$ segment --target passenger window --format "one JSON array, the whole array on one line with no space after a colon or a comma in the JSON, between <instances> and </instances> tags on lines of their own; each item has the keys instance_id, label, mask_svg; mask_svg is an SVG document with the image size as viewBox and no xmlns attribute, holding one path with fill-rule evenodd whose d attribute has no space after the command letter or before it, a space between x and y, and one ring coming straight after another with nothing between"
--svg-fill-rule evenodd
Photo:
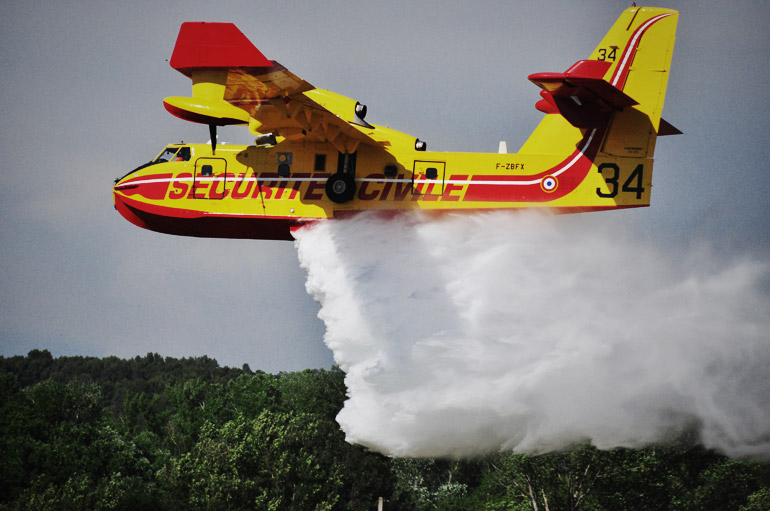
<instances>
[{"instance_id":1,"label":"passenger window","mask_svg":"<svg viewBox=\"0 0 770 511\"><path fill-rule=\"evenodd\" d=\"M208 177L213 175L213 169L211 165L203 165L201 169L201 176Z\"/></svg>"},{"instance_id":2,"label":"passenger window","mask_svg":"<svg viewBox=\"0 0 770 511\"><path fill-rule=\"evenodd\" d=\"M322 172L326 170L326 154L316 154L315 157L314 167L314 171L318 171Z\"/></svg>"}]
</instances>

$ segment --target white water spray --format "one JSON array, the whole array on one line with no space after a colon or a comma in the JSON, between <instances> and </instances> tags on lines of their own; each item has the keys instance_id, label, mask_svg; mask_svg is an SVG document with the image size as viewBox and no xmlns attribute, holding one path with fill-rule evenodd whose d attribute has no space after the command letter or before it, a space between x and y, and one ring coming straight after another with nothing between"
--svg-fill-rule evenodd
<instances>
[{"instance_id":1,"label":"white water spray","mask_svg":"<svg viewBox=\"0 0 770 511\"><path fill-rule=\"evenodd\" d=\"M770 298L761 288L770 275L769 264L746 260L715 270L700 256L700 264L690 263L634 241L621 223L598 216L550 217L532 214L497 213L450 216L437 220L408 214L388 221L369 215L319 224L298 233L297 247L301 264L308 271L307 290L322 305L319 315L327 327L325 340L345 374L349 397L337 419L350 441L396 456L468 456L503 450L545 452L588 441L600 448L634 447L663 442L689 428L696 428L704 445L730 455L770 458Z\"/></svg>"}]
</instances>

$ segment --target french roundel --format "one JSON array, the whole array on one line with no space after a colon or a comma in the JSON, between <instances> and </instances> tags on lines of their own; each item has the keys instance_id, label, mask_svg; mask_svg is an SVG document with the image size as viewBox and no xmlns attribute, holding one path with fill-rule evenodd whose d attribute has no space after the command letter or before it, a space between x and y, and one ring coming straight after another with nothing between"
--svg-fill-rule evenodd
<instances>
[{"instance_id":1,"label":"french roundel","mask_svg":"<svg viewBox=\"0 0 770 511\"><path fill-rule=\"evenodd\" d=\"M549 175L544 177L541 181L541 186L544 191L549 192L553 192L558 186L558 180L553 176Z\"/></svg>"}]
</instances>

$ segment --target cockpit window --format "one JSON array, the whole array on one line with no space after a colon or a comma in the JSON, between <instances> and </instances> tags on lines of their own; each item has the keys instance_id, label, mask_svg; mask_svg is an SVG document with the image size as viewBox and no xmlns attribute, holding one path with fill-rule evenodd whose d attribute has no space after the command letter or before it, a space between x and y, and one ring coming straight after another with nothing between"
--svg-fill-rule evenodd
<instances>
[{"instance_id":1,"label":"cockpit window","mask_svg":"<svg viewBox=\"0 0 770 511\"><path fill-rule=\"evenodd\" d=\"M189 161L192 156L192 151L190 147L186 146L178 147L180 146L167 146L159 156L149 162L139 166L121 177L116 179L115 182L117 183L137 171L155 164L168 162L171 161Z\"/></svg>"},{"instance_id":2,"label":"cockpit window","mask_svg":"<svg viewBox=\"0 0 770 511\"><path fill-rule=\"evenodd\" d=\"M156 163L160 163L164 162L173 161L174 157L179 150L179 147L168 147L152 162Z\"/></svg>"}]
</instances>

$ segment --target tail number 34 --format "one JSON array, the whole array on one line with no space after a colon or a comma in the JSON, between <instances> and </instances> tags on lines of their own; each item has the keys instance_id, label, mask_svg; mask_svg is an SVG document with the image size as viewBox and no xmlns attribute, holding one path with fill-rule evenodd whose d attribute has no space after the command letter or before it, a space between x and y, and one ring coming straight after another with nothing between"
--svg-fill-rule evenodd
<instances>
[{"instance_id":1,"label":"tail number 34","mask_svg":"<svg viewBox=\"0 0 770 511\"><path fill-rule=\"evenodd\" d=\"M619 167L613 163L604 163L599 165L597 171L603 176L609 191L605 191L597 187L596 192L599 197L606 198L613 198L617 196L619 191L629 193L635 193L637 200L642 198L645 189L643 185L644 181L644 168L643 164L639 164L622 184L623 185L619 185L620 173Z\"/></svg>"}]
</instances>

